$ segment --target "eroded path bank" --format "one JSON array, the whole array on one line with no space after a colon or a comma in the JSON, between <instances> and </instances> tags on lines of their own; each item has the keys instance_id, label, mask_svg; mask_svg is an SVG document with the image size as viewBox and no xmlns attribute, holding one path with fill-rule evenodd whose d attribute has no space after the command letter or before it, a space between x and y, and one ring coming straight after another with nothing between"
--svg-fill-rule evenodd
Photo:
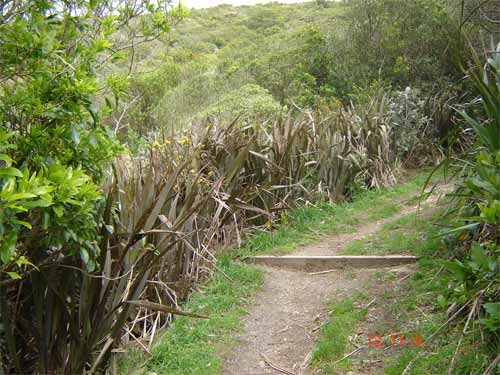
<instances>
[{"instance_id":1,"label":"eroded path bank","mask_svg":"<svg viewBox=\"0 0 500 375\"><path fill-rule=\"evenodd\" d=\"M375 287L372 293L377 293L378 275L391 273L396 279L404 279L414 270L414 266L398 266L389 268L363 269L346 268L324 273L313 273L302 270L290 270L279 267L262 267L265 275L262 291L258 294L245 319L244 333L237 338L238 343L235 350L225 355L224 375L257 375L279 373L299 374L312 373L309 369L313 355L314 344L318 341L321 326L327 320L329 312L328 303L332 301L341 301L354 295L370 292L371 286ZM399 212L389 217L359 226L355 231L326 237L316 244L302 247L296 250L292 255L337 255L345 248L354 241L369 237L381 230L384 226L403 217L416 216L420 206L416 204L409 205L401 200ZM425 204L426 208L436 203L438 195L434 194ZM375 367L380 365L374 361ZM374 300L369 307L374 305Z\"/></svg>"}]
</instances>

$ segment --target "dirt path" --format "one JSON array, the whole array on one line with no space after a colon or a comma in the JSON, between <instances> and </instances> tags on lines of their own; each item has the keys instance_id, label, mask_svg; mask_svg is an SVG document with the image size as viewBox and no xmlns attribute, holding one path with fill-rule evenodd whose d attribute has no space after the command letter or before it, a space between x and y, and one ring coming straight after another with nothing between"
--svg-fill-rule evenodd
<instances>
[{"instance_id":1,"label":"dirt path","mask_svg":"<svg viewBox=\"0 0 500 375\"><path fill-rule=\"evenodd\" d=\"M227 360L224 375L260 375L278 373L270 369L264 361L262 354L272 363L290 371L301 373L308 366L312 349L322 323L327 317L325 302L331 299L332 294L340 298L349 295L363 286L371 272L355 273L346 270L322 275L311 276L306 273L266 268L265 284L263 288L245 321L245 332L239 339L239 345Z\"/></svg>"},{"instance_id":2,"label":"dirt path","mask_svg":"<svg viewBox=\"0 0 500 375\"><path fill-rule=\"evenodd\" d=\"M277 268L263 267L265 274L264 286L257 296L245 320L244 333L238 337L237 348L226 356L223 375L253 375L280 374L265 364L265 359L282 368L297 374L304 374L309 363L313 347L319 333L320 326L326 319L328 313L326 304L334 298L341 299L350 295L357 290L363 290L367 282L373 279L373 274L381 269L359 270L347 269L320 275L310 275L304 272L286 270ZM314 246L307 246L297 250L293 255L332 255L352 241L374 234L386 223L416 211L419 206L402 206L401 212L391 217L359 227L357 232L327 237ZM402 267L401 273L409 273L411 268ZM433 198L428 204L434 202Z\"/></svg>"},{"instance_id":3,"label":"dirt path","mask_svg":"<svg viewBox=\"0 0 500 375\"><path fill-rule=\"evenodd\" d=\"M317 244L305 246L295 251L292 255L299 255L303 256L308 255L336 255L337 252L351 242L367 237L379 231L386 223L391 222L418 210L419 206L417 204L412 206L403 206L401 210L395 215L373 222L365 224L358 228L356 232L339 234L334 236L326 236Z\"/></svg>"}]
</instances>

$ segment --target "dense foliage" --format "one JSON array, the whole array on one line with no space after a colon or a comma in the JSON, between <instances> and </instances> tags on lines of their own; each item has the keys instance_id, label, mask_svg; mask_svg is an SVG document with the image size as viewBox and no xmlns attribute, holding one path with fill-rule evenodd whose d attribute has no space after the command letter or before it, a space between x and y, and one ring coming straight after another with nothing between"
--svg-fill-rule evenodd
<instances>
[{"instance_id":1,"label":"dense foliage","mask_svg":"<svg viewBox=\"0 0 500 375\"><path fill-rule=\"evenodd\" d=\"M447 296L448 301L453 307L453 312L463 307L468 312L466 326L477 319L488 338L492 350L497 350L500 344L500 237L500 64L500 44L492 49L493 53L483 68L478 56L473 52L475 65L470 69L473 82L480 96L481 115L464 112L461 113L468 128L476 134L476 143L467 155L454 159L455 167L459 167L459 183L453 195L452 205L448 214L456 217L452 222L455 226L447 232L449 248L453 259L447 266L453 275L453 281Z\"/></svg>"},{"instance_id":2,"label":"dense foliage","mask_svg":"<svg viewBox=\"0 0 500 375\"><path fill-rule=\"evenodd\" d=\"M499 59L494 55L485 71L479 66L471 70L475 88L457 83L463 76L459 57L465 43L464 30L482 41L480 9L490 21L495 8L475 7L472 1L462 1L459 14L454 0L351 0L340 3L323 1L287 6L276 3L247 7L222 6L190 12L167 1L8 1L0 3L0 372L93 373L105 371L114 348L133 339L147 351L142 340L153 341L156 331L167 324L173 313L199 317L179 309L177 303L214 262L213 249L235 233L235 242L240 242L242 229L257 225L271 228L287 208L318 200L336 201L348 198L354 190L395 184L400 166L425 166L454 151L474 151L467 161L456 205L461 225L452 231L463 244L450 237L457 286L448 297L450 303L473 305L471 316L479 317L490 334L498 336L499 116ZM454 115L453 104L464 102L463 120ZM480 93L483 109L464 101ZM461 144L441 141L454 134Z\"/></svg>"},{"instance_id":3,"label":"dense foliage","mask_svg":"<svg viewBox=\"0 0 500 375\"><path fill-rule=\"evenodd\" d=\"M8 1L1 4L0 25L0 270L1 277L0 310L0 345L3 358L8 353L7 372L24 372L37 369L41 374L61 368L68 373L80 373L102 338L81 336L82 332L70 323L74 319L69 308L58 309L57 298L61 305L75 305L75 297L66 296L61 284L70 289L78 288L80 277L62 273L58 266L74 267L81 272L93 272L98 266L100 233L104 228L102 216L104 201L101 185L109 173L111 163L122 148L100 119L111 110L111 100L99 108L97 97L106 91L118 98L118 81L99 82L95 72L109 59L117 58L117 46L112 43L112 36L134 19L134 29L141 33L134 41L139 43L167 31L174 19L182 16L182 8L170 10L167 3L144 2L140 4L117 1L108 2L80 1ZM12 292L19 298L15 306L7 306ZM22 329L23 335L19 330L28 324L30 329ZM69 342L65 333L72 333ZM19 278L23 282L13 284Z\"/></svg>"},{"instance_id":4,"label":"dense foliage","mask_svg":"<svg viewBox=\"0 0 500 375\"><path fill-rule=\"evenodd\" d=\"M213 114L214 106L231 118L241 112L241 105L225 105L239 101L236 93L244 88L249 103L259 103L275 111L299 108L334 107L339 103L348 104L351 100L358 101L368 85L382 85L387 89L403 89L407 86L421 85L428 93L438 82L456 79L462 76L455 58L459 43L454 41L457 29L445 1L435 0L424 0L413 2L394 0L375 1L355 0L344 3L317 4L313 2L290 6L276 3L244 7L220 6L191 12L190 17L177 28L175 33L156 43L154 47L135 54L134 63L139 72L132 82L128 109L120 135L132 144L138 132L142 137L155 138L150 130L180 127L193 118ZM281 108L272 103L267 93L271 94ZM115 69L127 69L118 65Z\"/></svg>"}]
</instances>

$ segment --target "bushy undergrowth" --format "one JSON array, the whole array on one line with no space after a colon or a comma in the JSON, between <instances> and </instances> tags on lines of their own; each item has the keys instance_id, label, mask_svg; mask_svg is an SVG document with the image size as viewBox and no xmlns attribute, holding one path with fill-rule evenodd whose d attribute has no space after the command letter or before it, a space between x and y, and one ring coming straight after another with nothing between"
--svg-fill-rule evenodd
<instances>
[{"instance_id":1,"label":"bushy undergrowth","mask_svg":"<svg viewBox=\"0 0 500 375\"><path fill-rule=\"evenodd\" d=\"M480 98L479 102L484 115L461 113L469 130L476 134L477 143L467 156L452 159L452 164L459 172L457 188L451 196L453 200L447 217L452 219L453 227L445 233L451 261L446 266L454 276L446 296L452 313L463 311L465 326L463 336L475 320L481 329L481 335L493 350L498 350L500 343L500 123L500 44L483 67L477 55L473 52L475 65L470 68L471 76Z\"/></svg>"},{"instance_id":2,"label":"bushy undergrowth","mask_svg":"<svg viewBox=\"0 0 500 375\"><path fill-rule=\"evenodd\" d=\"M0 5L0 367L5 372L74 373L103 372L115 347L121 342L152 340L159 329L167 324L172 313L200 317L178 309L177 298L185 298L193 282L206 274L214 262L213 249L222 241L239 242L240 231L256 224L271 227L283 210L317 199L344 200L355 187L378 187L395 183L399 164L423 153L434 139L426 132L428 114L421 114L422 102L413 94L396 94L379 89L350 104L353 85L368 86L375 79L393 84L436 78L447 71L446 63L433 70L440 58L432 53L448 44L447 33L421 52L418 41L449 24L450 18L438 0L421 0L412 4L420 19L390 24L395 28L381 27L388 20L407 20L406 0L386 0L373 8L378 25L371 25L360 1L352 1L350 10L362 18L346 28L357 33L352 39L331 37L325 25L346 9L303 6L321 19L318 25L311 27L305 14L292 34L282 41L284 23L277 10L269 13L257 6L235 25L256 41L248 49L235 39L234 48L224 49L235 29L227 28L188 48L175 49L174 58L163 58L160 70L131 78L135 61L158 55L137 47L157 39L187 14L183 7L160 1L102 1L8 1ZM496 238L498 200L487 196L497 181L485 181L498 173L498 142L490 133L498 130L498 96L489 83L483 96L489 118L486 128L473 123L486 148L477 163L486 170L468 174L468 195L484 194L479 204L472 198L466 203L475 207L475 241L490 257ZM180 121L214 114L218 116L177 131ZM430 27L407 35L405 30L419 22ZM130 158L115 136L127 141L135 156ZM259 116L242 116L230 122L242 109L259 112ZM366 63L365 46L372 64L388 62L383 68ZM259 58L262 42L269 44L269 50ZM425 66L425 74L418 78L416 66ZM494 314L495 306L484 304L487 314ZM392 38L403 39L401 44L391 45ZM164 47L176 41L162 40ZM283 116L283 108L295 110ZM286 7L290 19L296 15Z\"/></svg>"},{"instance_id":3,"label":"bushy undergrowth","mask_svg":"<svg viewBox=\"0 0 500 375\"><path fill-rule=\"evenodd\" d=\"M135 33L127 41L141 43L166 31L183 15L182 7L173 9L164 3L147 1L134 5L125 1L63 1L4 1L0 6L0 373L81 373L85 369L101 367L123 325L123 314L128 309L121 307L119 299L112 300L106 288L122 287L135 281L123 277L118 284L105 277L123 266L106 251L111 244L109 234L112 230L108 223L116 202L105 203L102 185L109 177L111 163L123 148L102 121L103 116L107 116L123 87L123 82L112 77L104 82L98 80L96 71L106 60L119 58L118 48L112 37L119 30L124 30L132 19L141 18L141 23L133 23ZM105 104L98 106L97 95Z\"/></svg>"},{"instance_id":4,"label":"bushy undergrowth","mask_svg":"<svg viewBox=\"0 0 500 375\"><path fill-rule=\"evenodd\" d=\"M289 109L294 107L311 108L340 101L346 105L350 102L357 87L363 90L379 79L398 92L408 86L440 87L450 76L453 82L460 79L461 73L456 63L455 54L460 44L456 39L456 1L440 0L421 0L409 2L405 0L350 1L329 1L327 8L313 1L293 5L271 2L250 7L237 7L226 5L203 9L193 9L189 18L178 27L175 33L151 46L142 46L132 59L139 72L131 82L128 104L119 134L124 139L135 138L131 128L144 136L151 129L181 127L189 120L203 114L218 113L231 117L242 111L241 104L260 110L274 110L278 104ZM128 66L118 61L114 69L127 70ZM245 92L246 98L242 100L240 92Z\"/></svg>"}]
</instances>

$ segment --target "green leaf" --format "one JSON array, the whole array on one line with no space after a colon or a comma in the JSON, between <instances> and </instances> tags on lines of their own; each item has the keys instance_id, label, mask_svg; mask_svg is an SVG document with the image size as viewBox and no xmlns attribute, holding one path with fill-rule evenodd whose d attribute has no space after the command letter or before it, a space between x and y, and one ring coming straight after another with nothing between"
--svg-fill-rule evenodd
<instances>
[{"instance_id":1,"label":"green leaf","mask_svg":"<svg viewBox=\"0 0 500 375\"><path fill-rule=\"evenodd\" d=\"M13 167L9 167L5 168L0 168L0 177L23 177L23 176L22 172L18 169Z\"/></svg>"},{"instance_id":2,"label":"green leaf","mask_svg":"<svg viewBox=\"0 0 500 375\"><path fill-rule=\"evenodd\" d=\"M452 272L455 277L460 281L464 281L466 277L466 272L465 267L462 263L457 260L454 262L445 262L444 264L447 269L451 272Z\"/></svg>"},{"instance_id":3,"label":"green leaf","mask_svg":"<svg viewBox=\"0 0 500 375\"><path fill-rule=\"evenodd\" d=\"M24 256L20 256L16 258L15 263L18 267L25 266L23 265L28 265L33 267L37 269L37 270L39 269Z\"/></svg>"},{"instance_id":4,"label":"green leaf","mask_svg":"<svg viewBox=\"0 0 500 375\"><path fill-rule=\"evenodd\" d=\"M71 126L71 137L73 142L77 145L80 143L80 136L78 131L75 126Z\"/></svg>"},{"instance_id":5,"label":"green leaf","mask_svg":"<svg viewBox=\"0 0 500 375\"><path fill-rule=\"evenodd\" d=\"M12 165L13 159L11 159L8 155L4 154L0 154L0 161L4 161L6 163L6 167L10 167Z\"/></svg>"},{"instance_id":6,"label":"green leaf","mask_svg":"<svg viewBox=\"0 0 500 375\"><path fill-rule=\"evenodd\" d=\"M3 244L0 248L0 260L5 264L10 261L11 256L15 253L17 241L17 232L10 232L4 240Z\"/></svg>"},{"instance_id":7,"label":"green leaf","mask_svg":"<svg viewBox=\"0 0 500 375\"><path fill-rule=\"evenodd\" d=\"M31 230L32 229L32 225L29 223L25 221L17 220L12 220L12 223L15 224L21 225L26 227L27 228Z\"/></svg>"},{"instance_id":8,"label":"green leaf","mask_svg":"<svg viewBox=\"0 0 500 375\"><path fill-rule=\"evenodd\" d=\"M440 307L445 308L448 302L444 296L443 295L439 295L437 298L437 303Z\"/></svg>"},{"instance_id":9,"label":"green leaf","mask_svg":"<svg viewBox=\"0 0 500 375\"><path fill-rule=\"evenodd\" d=\"M488 269L489 261L489 259L485 251L479 244L475 243L474 243L472 247L471 254L471 258L472 262L479 266L480 268L484 269Z\"/></svg>"},{"instance_id":10,"label":"green leaf","mask_svg":"<svg viewBox=\"0 0 500 375\"><path fill-rule=\"evenodd\" d=\"M92 104L87 108L89 112L90 113L94 123L94 125L98 124L98 114L96 106L93 104Z\"/></svg>"},{"instance_id":11,"label":"green leaf","mask_svg":"<svg viewBox=\"0 0 500 375\"><path fill-rule=\"evenodd\" d=\"M43 198L22 203L25 208L48 207L52 205L52 201L50 196L47 198Z\"/></svg>"},{"instance_id":12,"label":"green leaf","mask_svg":"<svg viewBox=\"0 0 500 375\"><path fill-rule=\"evenodd\" d=\"M500 328L500 302L496 302L494 303L485 303L484 308L487 314L485 319L480 320L485 327L492 332L497 332Z\"/></svg>"},{"instance_id":13,"label":"green leaf","mask_svg":"<svg viewBox=\"0 0 500 375\"><path fill-rule=\"evenodd\" d=\"M442 235L449 235L454 233L461 232L467 230L471 230L476 228L481 224L479 223L471 223L473 224L469 224L448 230L443 232Z\"/></svg>"},{"instance_id":14,"label":"green leaf","mask_svg":"<svg viewBox=\"0 0 500 375\"><path fill-rule=\"evenodd\" d=\"M21 279L21 276L16 272L5 272L13 279Z\"/></svg>"},{"instance_id":15,"label":"green leaf","mask_svg":"<svg viewBox=\"0 0 500 375\"><path fill-rule=\"evenodd\" d=\"M490 315L500 319L500 302L496 302L494 303L488 303L484 304L484 308Z\"/></svg>"},{"instance_id":16,"label":"green leaf","mask_svg":"<svg viewBox=\"0 0 500 375\"><path fill-rule=\"evenodd\" d=\"M86 264L89 262L90 257L88 252L87 249L83 248L81 248L80 251L80 256L83 262Z\"/></svg>"},{"instance_id":17,"label":"green leaf","mask_svg":"<svg viewBox=\"0 0 500 375\"><path fill-rule=\"evenodd\" d=\"M12 194L6 197L5 198L6 201L15 201L28 199L37 197L36 196L36 195L32 193L15 193L17 194Z\"/></svg>"},{"instance_id":18,"label":"green leaf","mask_svg":"<svg viewBox=\"0 0 500 375\"><path fill-rule=\"evenodd\" d=\"M96 262L92 260L90 260L86 263L87 271L87 272L91 273L95 271L96 269Z\"/></svg>"},{"instance_id":19,"label":"green leaf","mask_svg":"<svg viewBox=\"0 0 500 375\"><path fill-rule=\"evenodd\" d=\"M57 217L62 217L64 213L64 207L60 205L57 205L52 208Z\"/></svg>"},{"instance_id":20,"label":"green leaf","mask_svg":"<svg viewBox=\"0 0 500 375\"><path fill-rule=\"evenodd\" d=\"M38 195L44 195L50 193L54 190L54 188L50 186L40 186L42 187L38 187L31 189L31 191L32 193Z\"/></svg>"}]
</instances>

